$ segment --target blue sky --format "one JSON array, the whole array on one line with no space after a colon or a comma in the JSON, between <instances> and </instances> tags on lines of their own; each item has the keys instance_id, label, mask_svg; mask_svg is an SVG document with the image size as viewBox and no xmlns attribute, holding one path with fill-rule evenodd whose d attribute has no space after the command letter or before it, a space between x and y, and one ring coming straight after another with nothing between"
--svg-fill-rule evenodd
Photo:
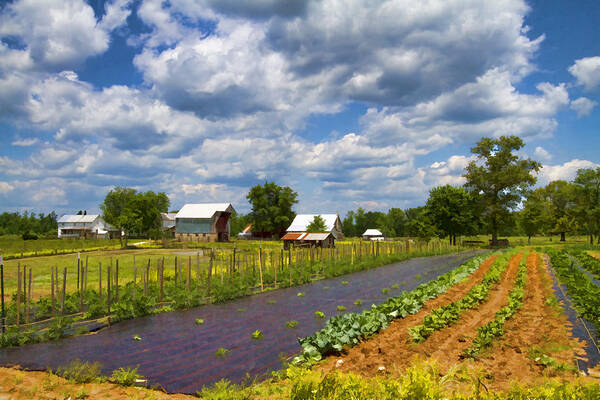
<instances>
[{"instance_id":1,"label":"blue sky","mask_svg":"<svg viewBox=\"0 0 600 400\"><path fill-rule=\"evenodd\" d=\"M432 186L462 183L462 171L471 158L470 149L481 136L520 135L526 144L520 155L542 161L539 183L573 178L578 168L591 168L600 164L600 45L598 39L599 2L592 1L401 1L197 0L62 0L17 0L0 2L0 211L23 210L69 213L82 209L96 212L106 193L116 185L168 193L174 210L189 202L232 202L239 211L249 211L245 196L250 186L269 180L292 187L299 193L298 212L344 212L360 207L375 210L423 205Z\"/></svg>"}]
</instances>

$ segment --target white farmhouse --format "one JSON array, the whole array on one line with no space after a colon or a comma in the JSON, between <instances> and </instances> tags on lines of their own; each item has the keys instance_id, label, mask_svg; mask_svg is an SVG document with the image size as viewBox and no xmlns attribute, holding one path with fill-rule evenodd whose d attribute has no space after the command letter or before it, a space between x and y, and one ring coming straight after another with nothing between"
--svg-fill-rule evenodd
<instances>
[{"instance_id":1,"label":"white farmhouse","mask_svg":"<svg viewBox=\"0 0 600 400\"><path fill-rule=\"evenodd\" d=\"M106 239L113 237L118 237L119 232L114 228L105 222L99 214L90 214L88 215L64 215L59 218L57 222L58 226L58 238L83 238L87 239L91 238Z\"/></svg>"},{"instance_id":2,"label":"white farmhouse","mask_svg":"<svg viewBox=\"0 0 600 400\"><path fill-rule=\"evenodd\" d=\"M286 231L288 233L299 233L307 231L307 227L314 219L318 215L325 221L326 231L332 234L333 238L340 241L343 237L341 221L338 214L298 214L294 219L292 223Z\"/></svg>"}]
</instances>

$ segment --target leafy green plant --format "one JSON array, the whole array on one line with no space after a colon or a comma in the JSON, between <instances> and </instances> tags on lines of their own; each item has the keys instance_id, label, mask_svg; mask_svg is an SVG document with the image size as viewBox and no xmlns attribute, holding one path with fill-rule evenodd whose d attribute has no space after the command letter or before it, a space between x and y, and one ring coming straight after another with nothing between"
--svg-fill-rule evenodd
<instances>
[{"instance_id":1,"label":"leafy green plant","mask_svg":"<svg viewBox=\"0 0 600 400\"><path fill-rule=\"evenodd\" d=\"M124 386L130 386L134 384L138 379L143 379L142 375L138 374L138 370L139 366L134 367L136 368L125 368L121 367L113 371L111 376L110 381Z\"/></svg>"},{"instance_id":2,"label":"leafy green plant","mask_svg":"<svg viewBox=\"0 0 600 400\"><path fill-rule=\"evenodd\" d=\"M394 289L398 289L399 287L400 286L396 283L392 285L391 288Z\"/></svg>"},{"instance_id":3,"label":"leafy green plant","mask_svg":"<svg viewBox=\"0 0 600 400\"><path fill-rule=\"evenodd\" d=\"M252 339L258 340L263 338L263 334L260 330L256 329L251 335Z\"/></svg>"},{"instance_id":4,"label":"leafy green plant","mask_svg":"<svg viewBox=\"0 0 600 400\"><path fill-rule=\"evenodd\" d=\"M297 295L297 297L301 297L305 296L305 293L303 292L298 292Z\"/></svg>"},{"instance_id":5,"label":"leafy green plant","mask_svg":"<svg viewBox=\"0 0 600 400\"><path fill-rule=\"evenodd\" d=\"M286 322L286 326L289 328L294 328L298 325L298 321L294 320L291 320Z\"/></svg>"},{"instance_id":6,"label":"leafy green plant","mask_svg":"<svg viewBox=\"0 0 600 400\"><path fill-rule=\"evenodd\" d=\"M498 283L503 272L507 268L510 255L506 255L497 259L483 278L481 283L473 287L464 297L457 301L447 305L431 310L430 314L424 317L423 322L419 325L409 328L409 333L414 342L423 342L436 331L454 323L459 319L461 314L466 310L474 308L487 299L492 286Z\"/></svg>"},{"instance_id":7,"label":"leafy green plant","mask_svg":"<svg viewBox=\"0 0 600 400\"><path fill-rule=\"evenodd\" d=\"M390 289L388 288L382 288L381 291L382 295L383 293L384 295L389 293Z\"/></svg>"},{"instance_id":8,"label":"leafy green plant","mask_svg":"<svg viewBox=\"0 0 600 400\"><path fill-rule=\"evenodd\" d=\"M315 311L315 313L314 314L316 318L325 318L325 314L321 311Z\"/></svg>"},{"instance_id":9,"label":"leafy green plant","mask_svg":"<svg viewBox=\"0 0 600 400\"><path fill-rule=\"evenodd\" d=\"M349 282L345 280L344 280L340 283L343 285L348 285Z\"/></svg>"},{"instance_id":10,"label":"leafy green plant","mask_svg":"<svg viewBox=\"0 0 600 400\"><path fill-rule=\"evenodd\" d=\"M342 305L338 305L336 309L341 312L341 311L345 311L346 309L346 307Z\"/></svg>"},{"instance_id":11,"label":"leafy green plant","mask_svg":"<svg viewBox=\"0 0 600 400\"><path fill-rule=\"evenodd\" d=\"M65 366L56 368L56 374L70 381L81 384L84 383L89 383L101 380L100 376L101 370L101 364L97 362L91 362L83 361L77 358L75 359Z\"/></svg>"},{"instance_id":12,"label":"leafy green plant","mask_svg":"<svg viewBox=\"0 0 600 400\"><path fill-rule=\"evenodd\" d=\"M425 302L448 290L453 285L461 281L478 269L483 259L477 256L457 268L442 275L435 280L420 285L411 292L403 292L400 296L387 299L384 303L358 313L348 313L331 317L322 329L311 336L299 339L304 352L294 359L294 363L311 363L321 360L324 355L341 352L344 346L349 347L356 345L365 338L370 336L387 327L390 321L396 318L403 318L420 310Z\"/></svg>"},{"instance_id":13,"label":"leafy green plant","mask_svg":"<svg viewBox=\"0 0 600 400\"><path fill-rule=\"evenodd\" d=\"M222 358L228 355L229 354L229 350L225 348L221 347L219 347L216 352L216 356Z\"/></svg>"},{"instance_id":14,"label":"leafy green plant","mask_svg":"<svg viewBox=\"0 0 600 400\"><path fill-rule=\"evenodd\" d=\"M504 324L510 318L522 307L524 295L524 290L527 277L527 267L525 263L521 263L513 289L510 291L508 305L500 309L496 314L494 320L478 328L477 334L471 346L463 351L463 356L475 359L481 352L490 347L494 339L504 335Z\"/></svg>"},{"instance_id":15,"label":"leafy green plant","mask_svg":"<svg viewBox=\"0 0 600 400\"><path fill-rule=\"evenodd\" d=\"M204 322L204 319L200 318L196 318L195 320L195 324L197 325L201 325L204 324L205 320Z\"/></svg>"},{"instance_id":16,"label":"leafy green plant","mask_svg":"<svg viewBox=\"0 0 600 400\"><path fill-rule=\"evenodd\" d=\"M134 334L136 335L133 335L132 339L135 341L141 341L142 339L138 334Z\"/></svg>"},{"instance_id":17,"label":"leafy green plant","mask_svg":"<svg viewBox=\"0 0 600 400\"><path fill-rule=\"evenodd\" d=\"M357 306L358 306L362 305L362 300L360 299L358 299L354 301L354 305Z\"/></svg>"}]
</instances>

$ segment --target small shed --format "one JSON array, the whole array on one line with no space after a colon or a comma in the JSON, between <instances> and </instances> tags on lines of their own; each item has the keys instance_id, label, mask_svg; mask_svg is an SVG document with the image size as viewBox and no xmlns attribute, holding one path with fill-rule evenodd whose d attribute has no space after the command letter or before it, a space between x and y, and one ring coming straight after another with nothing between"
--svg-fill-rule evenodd
<instances>
[{"instance_id":1,"label":"small shed","mask_svg":"<svg viewBox=\"0 0 600 400\"><path fill-rule=\"evenodd\" d=\"M284 243L284 248L288 249L291 247L317 247L330 248L335 247L335 239L332 232L316 233L299 232L301 233L288 233L283 236L282 239Z\"/></svg>"},{"instance_id":2,"label":"small shed","mask_svg":"<svg viewBox=\"0 0 600 400\"><path fill-rule=\"evenodd\" d=\"M367 229L363 234L362 236L363 240L375 241L379 241L384 240L384 236L382 232L377 229Z\"/></svg>"},{"instance_id":3,"label":"small shed","mask_svg":"<svg viewBox=\"0 0 600 400\"><path fill-rule=\"evenodd\" d=\"M229 241L230 229L230 216L235 211L230 203L202 203L200 204L187 204L175 215L175 235L178 240L213 242Z\"/></svg>"},{"instance_id":4,"label":"small shed","mask_svg":"<svg viewBox=\"0 0 600 400\"><path fill-rule=\"evenodd\" d=\"M161 230L164 232L165 236L172 237L176 236L175 235L176 217L177 213L161 213Z\"/></svg>"}]
</instances>

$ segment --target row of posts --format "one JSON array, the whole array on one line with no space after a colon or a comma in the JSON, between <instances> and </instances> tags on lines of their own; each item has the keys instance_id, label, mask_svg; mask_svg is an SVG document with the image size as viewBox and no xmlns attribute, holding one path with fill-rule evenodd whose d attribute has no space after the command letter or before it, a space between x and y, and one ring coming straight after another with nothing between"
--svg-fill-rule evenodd
<instances>
[{"instance_id":1,"label":"row of posts","mask_svg":"<svg viewBox=\"0 0 600 400\"><path fill-rule=\"evenodd\" d=\"M319 261L323 262L324 256L334 260L345 257L349 256L351 264L365 256L378 257L381 251L379 242L371 242L367 246L354 244L350 247L342 245L337 248L320 248L310 247L310 252L301 247L294 252L296 268L308 264L313 265ZM250 263L247 253L241 257L235 246L227 261L222 257L215 258L214 249L210 249L210 255L207 276L207 296L210 296L210 281L213 274L213 263L215 263L215 272L219 270L221 284L224 283L225 272L232 274L236 272L248 274L250 265L255 274L256 259L252 253ZM22 271L19 263L18 269L16 324L20 325L22 294L25 301L25 324L29 323L32 294L32 270L24 265ZM52 316L55 316L56 302L60 289L60 314L65 315L65 306L67 275L67 267L60 272L57 267L51 267L51 304ZM287 248L287 258L281 248L279 258L273 250L269 252L270 263L273 270L274 286L277 287L277 270L287 264L289 285L292 286L292 267L293 263L292 248ZM107 314L109 314L113 296L118 302L119 296L119 263L117 258L113 277L111 257L111 264L107 266L106 299ZM77 287L79 294L79 311L83 313L84 295L87 290L88 256L83 263L78 252L77 269ZM4 269L4 265L0 254L0 268L1 330L5 332ZM159 288L159 303L163 303L164 271L164 257L157 259L156 278ZM267 260L261 244L258 253L258 263L260 291L264 291L263 270ZM392 254L404 250L410 253L410 242L406 241L405 247L400 243L387 243L384 247L385 254ZM143 286L143 294L147 293L150 271L150 258L144 270L140 271L140 281ZM175 285L184 279L182 265L175 256L174 271ZM101 303L103 300L102 263L98 264L98 291ZM190 291L192 258L189 256L185 282L187 290ZM133 261L134 272L132 297L135 299L137 284L137 269L135 255ZM200 268L200 254L196 253L196 279L201 279ZM241 268L245 265L245 271Z\"/></svg>"}]
</instances>

